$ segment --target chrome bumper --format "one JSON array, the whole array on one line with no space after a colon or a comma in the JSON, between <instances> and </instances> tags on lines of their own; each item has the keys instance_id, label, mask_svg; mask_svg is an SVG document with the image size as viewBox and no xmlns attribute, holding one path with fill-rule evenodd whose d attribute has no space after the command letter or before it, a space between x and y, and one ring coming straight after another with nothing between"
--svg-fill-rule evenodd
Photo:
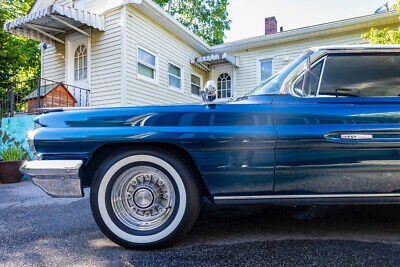
<instances>
[{"instance_id":1,"label":"chrome bumper","mask_svg":"<svg viewBox=\"0 0 400 267\"><path fill-rule=\"evenodd\" d=\"M39 187L50 196L60 198L75 198L84 196L79 175L79 170L83 163L83 160L36 160L26 162L21 166L20 171L24 174L32 178L32 182Z\"/></svg>"}]
</instances>

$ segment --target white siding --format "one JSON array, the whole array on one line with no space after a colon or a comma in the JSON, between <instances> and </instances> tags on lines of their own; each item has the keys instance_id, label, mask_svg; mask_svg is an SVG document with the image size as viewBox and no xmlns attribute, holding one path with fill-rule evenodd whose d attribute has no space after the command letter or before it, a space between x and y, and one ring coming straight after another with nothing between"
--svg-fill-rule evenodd
<instances>
[{"instance_id":1,"label":"white siding","mask_svg":"<svg viewBox=\"0 0 400 267\"><path fill-rule=\"evenodd\" d=\"M190 59L203 55L194 48L131 5L106 13L106 32L101 32L93 29L91 39L91 75L90 79L91 99L92 106L148 105L195 102L200 101L200 97L191 95L191 72L201 75L203 87L210 75L190 64ZM364 43L360 35L369 30L367 26L362 30L344 33L339 33L327 36L284 43L245 50L229 52L239 58L240 66L236 72L236 96L241 96L258 85L258 61L262 58L273 58L273 72L277 72L309 47L321 45L348 44ZM65 81L65 50L64 45L58 44L54 47L50 45L43 53L43 60L42 77L58 81ZM158 62L158 83L154 84L137 78L137 51L138 45L157 54ZM168 88L168 62L183 68L183 92ZM86 0L84 6L85 10L99 14L117 5L123 0ZM70 5L70 0L57 0L57 4Z\"/></svg>"},{"instance_id":2,"label":"white siding","mask_svg":"<svg viewBox=\"0 0 400 267\"><path fill-rule=\"evenodd\" d=\"M41 76L44 78L56 81L65 81L65 50L64 45L58 43L54 46L48 45L46 49L43 49L42 61L42 72Z\"/></svg>"},{"instance_id":3,"label":"white siding","mask_svg":"<svg viewBox=\"0 0 400 267\"><path fill-rule=\"evenodd\" d=\"M126 91L125 105L148 105L178 103L197 102L201 101L200 98L191 94L191 72L194 71L202 76L203 84L205 83L207 76L204 72L190 64L191 59L202 55L192 47L151 19L133 7L127 7L126 35ZM153 83L137 79L137 49L138 45L157 54L158 60L158 84ZM183 82L184 88L183 92L168 88L168 63L170 62L183 68Z\"/></svg>"},{"instance_id":4,"label":"white siding","mask_svg":"<svg viewBox=\"0 0 400 267\"><path fill-rule=\"evenodd\" d=\"M120 10L109 13L105 15L106 31L102 32L95 30L92 31L91 42L91 75L90 79L91 101L91 106L120 106L121 104L121 14ZM50 46L43 52L42 73L42 77L48 79L56 81L65 81L65 46L62 44L56 44L56 46ZM96 0L86 2L89 4L100 6L102 1ZM56 2L62 5L70 5L70 0L60 0Z\"/></svg>"},{"instance_id":5,"label":"white siding","mask_svg":"<svg viewBox=\"0 0 400 267\"><path fill-rule=\"evenodd\" d=\"M237 71L237 96L239 97L245 94L257 86L259 82L258 65L258 61L263 58L269 58L273 59L273 72L275 73L288 64L309 48L314 46L333 45L338 45L345 44L349 45L354 44L360 44L367 43L361 37L361 35L369 30L367 27L366 29L357 31L350 32L343 34L326 36L322 37L299 40L295 42L283 43L270 46L261 47L253 49L231 52L230 53L238 57L240 61L240 67Z\"/></svg>"},{"instance_id":6,"label":"white siding","mask_svg":"<svg viewBox=\"0 0 400 267\"><path fill-rule=\"evenodd\" d=\"M121 106L121 23L121 9L113 12L106 14L105 22L106 22L106 32L94 31L92 32L91 41L91 49L92 53L91 62L91 106Z\"/></svg>"}]
</instances>

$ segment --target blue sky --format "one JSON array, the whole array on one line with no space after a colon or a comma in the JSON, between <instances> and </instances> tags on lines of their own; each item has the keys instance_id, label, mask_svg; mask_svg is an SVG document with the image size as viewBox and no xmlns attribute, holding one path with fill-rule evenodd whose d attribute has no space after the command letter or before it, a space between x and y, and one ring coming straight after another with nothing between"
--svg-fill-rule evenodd
<instances>
[{"instance_id":1,"label":"blue sky","mask_svg":"<svg viewBox=\"0 0 400 267\"><path fill-rule=\"evenodd\" d=\"M264 32L264 17L275 16L278 22L278 27L283 26L285 30L293 29L306 26L359 16L371 14L379 7L386 3L389 0L229 0L230 4L228 7L229 16L232 21L230 31L226 33L225 42L233 41L245 38L262 35Z\"/></svg>"}]
</instances>

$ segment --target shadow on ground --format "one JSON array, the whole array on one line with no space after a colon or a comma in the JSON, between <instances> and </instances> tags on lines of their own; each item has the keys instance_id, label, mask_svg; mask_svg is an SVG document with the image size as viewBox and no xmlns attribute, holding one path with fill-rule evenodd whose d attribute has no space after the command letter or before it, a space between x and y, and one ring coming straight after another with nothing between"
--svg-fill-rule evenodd
<instances>
[{"instance_id":1,"label":"shadow on ground","mask_svg":"<svg viewBox=\"0 0 400 267\"><path fill-rule=\"evenodd\" d=\"M156 251L129 251L116 245L104 237L95 224L91 215L88 198L73 200L59 200L50 198L28 182L17 185L0 185L0 265L63 265L72 263L76 265L135 265L139 266L182 265L264 265L268 264L285 265L354 265L373 264L400 265L400 205L370 206L331 206L287 207L258 205L252 206L229 206L217 207L206 200L198 221L190 233L177 245L168 249Z\"/></svg>"}]
</instances>

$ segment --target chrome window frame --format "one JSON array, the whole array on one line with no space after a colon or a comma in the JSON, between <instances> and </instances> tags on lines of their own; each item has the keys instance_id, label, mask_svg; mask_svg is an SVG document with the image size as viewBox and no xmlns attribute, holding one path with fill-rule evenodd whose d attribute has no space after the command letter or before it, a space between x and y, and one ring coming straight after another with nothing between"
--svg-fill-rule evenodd
<instances>
[{"instance_id":1,"label":"chrome window frame","mask_svg":"<svg viewBox=\"0 0 400 267\"><path fill-rule=\"evenodd\" d=\"M305 73L307 69L303 69L296 77L291 84L291 88L290 89L293 94L299 97L315 97L317 96L319 92L319 88L321 84L321 81L324 70L327 55L326 55L320 58L310 65L310 70L322 61L323 61L323 66L322 64L321 72L319 76L318 86L317 87L316 92L314 96L298 96L294 91L294 86L301 78ZM303 94L304 92L304 88L302 88Z\"/></svg>"},{"instance_id":2,"label":"chrome window frame","mask_svg":"<svg viewBox=\"0 0 400 267\"><path fill-rule=\"evenodd\" d=\"M381 53L400 53L400 46L396 46L392 47L388 46L387 48L381 47L376 48L372 46L367 46L363 47L337 47L339 48L332 47L320 49L321 48L312 48L307 51L313 52L310 58L310 65L314 67L314 63L324 57L326 57L332 54L358 54ZM301 63L287 76L282 85L280 90L280 94L289 94L295 97L306 98L298 95L294 93L292 89L296 79L306 70L307 66L307 59ZM318 93L313 97L321 97L319 95L320 83L317 89ZM322 77L320 77L320 81L322 81ZM321 75L323 72L321 70Z\"/></svg>"},{"instance_id":3,"label":"chrome window frame","mask_svg":"<svg viewBox=\"0 0 400 267\"><path fill-rule=\"evenodd\" d=\"M315 97L318 97L319 96L319 92L323 76L325 70L325 66L328 55L324 56L322 60L323 60L323 64L321 70L321 72L319 78L318 85L316 91Z\"/></svg>"}]
</instances>

